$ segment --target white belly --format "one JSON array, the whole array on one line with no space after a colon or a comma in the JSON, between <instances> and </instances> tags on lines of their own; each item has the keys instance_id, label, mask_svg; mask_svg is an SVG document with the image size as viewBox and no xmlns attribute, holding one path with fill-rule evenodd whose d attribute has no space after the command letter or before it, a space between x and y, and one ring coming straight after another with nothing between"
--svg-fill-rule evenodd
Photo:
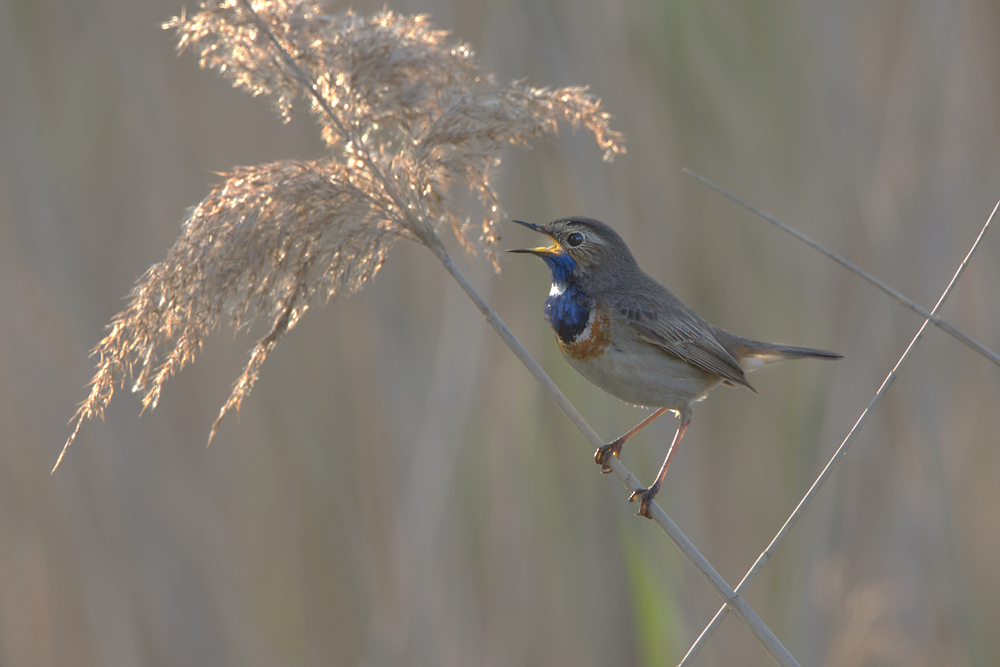
<instances>
[{"instance_id":1,"label":"white belly","mask_svg":"<svg viewBox=\"0 0 1000 667\"><path fill-rule=\"evenodd\" d=\"M665 407L679 412L692 403L704 399L708 392L722 382L722 377L708 373L644 343L639 343L641 353L628 353L610 345L598 356L583 360L576 359L569 355L564 355L567 360L578 372L595 385L622 400L633 404L650 407Z\"/></svg>"}]
</instances>

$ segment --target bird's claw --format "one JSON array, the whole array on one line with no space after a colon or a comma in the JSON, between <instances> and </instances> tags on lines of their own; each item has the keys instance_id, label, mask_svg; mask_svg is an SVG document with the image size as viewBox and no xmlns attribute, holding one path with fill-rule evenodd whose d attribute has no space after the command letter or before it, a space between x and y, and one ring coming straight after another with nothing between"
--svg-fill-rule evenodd
<instances>
[{"instance_id":1,"label":"bird's claw","mask_svg":"<svg viewBox=\"0 0 1000 667\"><path fill-rule=\"evenodd\" d=\"M606 474L612 472L609 464L611 456L619 458L623 443L617 440L604 445L596 450L594 457L596 463L601 466L601 472Z\"/></svg>"},{"instance_id":2,"label":"bird's claw","mask_svg":"<svg viewBox=\"0 0 1000 667\"><path fill-rule=\"evenodd\" d=\"M634 514L652 519L649 510L650 506L659 490L658 485L654 485L648 489L642 488L637 489L629 496L629 502L635 502L637 499L640 503L639 510Z\"/></svg>"}]
</instances>

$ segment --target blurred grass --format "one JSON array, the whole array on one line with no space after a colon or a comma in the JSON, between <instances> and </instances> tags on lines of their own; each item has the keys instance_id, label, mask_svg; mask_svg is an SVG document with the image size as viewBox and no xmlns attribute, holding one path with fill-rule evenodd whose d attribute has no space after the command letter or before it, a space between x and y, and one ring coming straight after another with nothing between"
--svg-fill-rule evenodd
<instances>
[{"instance_id":1,"label":"blurred grass","mask_svg":"<svg viewBox=\"0 0 1000 667\"><path fill-rule=\"evenodd\" d=\"M688 643L685 631L685 614L671 583L678 576L679 567L669 546L661 542L656 546L646 539L643 545L636 534L622 530L620 536L624 553L631 605L631 619L638 658L636 664L646 665L675 664L686 651Z\"/></svg>"},{"instance_id":2,"label":"blurred grass","mask_svg":"<svg viewBox=\"0 0 1000 667\"><path fill-rule=\"evenodd\" d=\"M399 246L380 275L357 296L314 310L274 353L239 418L225 423L211 449L203 441L253 338L214 335L198 361L166 387L159 409L138 419L138 401L126 393L112 404L105 423L88 423L57 474L47 475L92 368L86 355L138 275L173 243L184 208L200 200L219 171L278 158L316 156L321 146L308 118L281 125L267 107L173 53L172 37L157 27L182 7L179 3L0 2L0 415L4 460L0 468L0 664L650 664L679 659L718 605L705 584L628 505L624 489L598 472L570 428L422 248ZM534 85L590 84L629 136L629 154L607 166L589 141L570 134L504 161L505 207L518 218L541 222L574 212L602 218L620 229L644 267L712 322L749 336L834 349L848 355L840 365L788 364L754 374L759 394L721 389L699 408L659 500L679 525L732 584L765 546L919 326L918 317L681 173L688 165L837 250L929 307L999 196L998 8L991 2L930 3L546 2L407 2L394 9L422 12L472 45L501 80L528 76ZM936 330L930 333L852 452L747 598L802 664L990 664L1000 661L997 489L1000 381L995 368ZM482 262L462 268L601 434L616 436L641 415L585 383L562 360L540 313L548 282L543 267L509 259L498 278ZM989 236L943 316L990 347L1000 347L998 242ZM749 634L729 620L703 656L703 664L769 664ZM635 439L623 456L642 481L653 476L676 425L665 418Z\"/></svg>"}]
</instances>

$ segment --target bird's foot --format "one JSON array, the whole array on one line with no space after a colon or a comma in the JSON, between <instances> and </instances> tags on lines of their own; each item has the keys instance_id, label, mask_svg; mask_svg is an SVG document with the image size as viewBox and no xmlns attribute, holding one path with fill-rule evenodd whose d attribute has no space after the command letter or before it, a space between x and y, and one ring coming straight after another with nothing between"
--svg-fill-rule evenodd
<instances>
[{"instance_id":1,"label":"bird's foot","mask_svg":"<svg viewBox=\"0 0 1000 667\"><path fill-rule=\"evenodd\" d=\"M629 502L639 501L640 505L639 509L636 513L636 515L652 519L649 513L649 508L659 490L659 484L655 484L647 489L641 488L636 490L630 495Z\"/></svg>"},{"instance_id":2,"label":"bird's foot","mask_svg":"<svg viewBox=\"0 0 1000 667\"><path fill-rule=\"evenodd\" d=\"M609 464L611 455L619 459L624 440L620 438L612 442L604 445L595 451L594 459L597 464L601 466L601 472L606 474L612 472Z\"/></svg>"}]
</instances>

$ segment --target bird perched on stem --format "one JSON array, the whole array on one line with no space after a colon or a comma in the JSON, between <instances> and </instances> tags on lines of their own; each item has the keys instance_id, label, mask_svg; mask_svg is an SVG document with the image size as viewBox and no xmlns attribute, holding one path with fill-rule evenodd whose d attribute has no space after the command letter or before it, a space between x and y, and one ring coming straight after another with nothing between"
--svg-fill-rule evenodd
<instances>
[{"instance_id":1,"label":"bird perched on stem","mask_svg":"<svg viewBox=\"0 0 1000 667\"><path fill-rule=\"evenodd\" d=\"M680 417L680 424L653 485L634 491L628 500L641 502L637 514L649 517L649 506L659 490L677 448L691 420L692 406L720 384L742 385L755 392L744 373L767 363L798 358L839 359L842 355L824 350L768 343L744 338L709 324L641 269L621 237L607 224L585 217L568 217L541 225L520 221L513 221L549 237L554 243L549 247L509 250L541 256L551 271L552 285L544 307L545 318L554 329L560 350L572 367L597 386L625 402L657 409L633 428L595 452L595 461L608 473L610 456L618 457L625 441L669 409Z\"/></svg>"}]
</instances>

